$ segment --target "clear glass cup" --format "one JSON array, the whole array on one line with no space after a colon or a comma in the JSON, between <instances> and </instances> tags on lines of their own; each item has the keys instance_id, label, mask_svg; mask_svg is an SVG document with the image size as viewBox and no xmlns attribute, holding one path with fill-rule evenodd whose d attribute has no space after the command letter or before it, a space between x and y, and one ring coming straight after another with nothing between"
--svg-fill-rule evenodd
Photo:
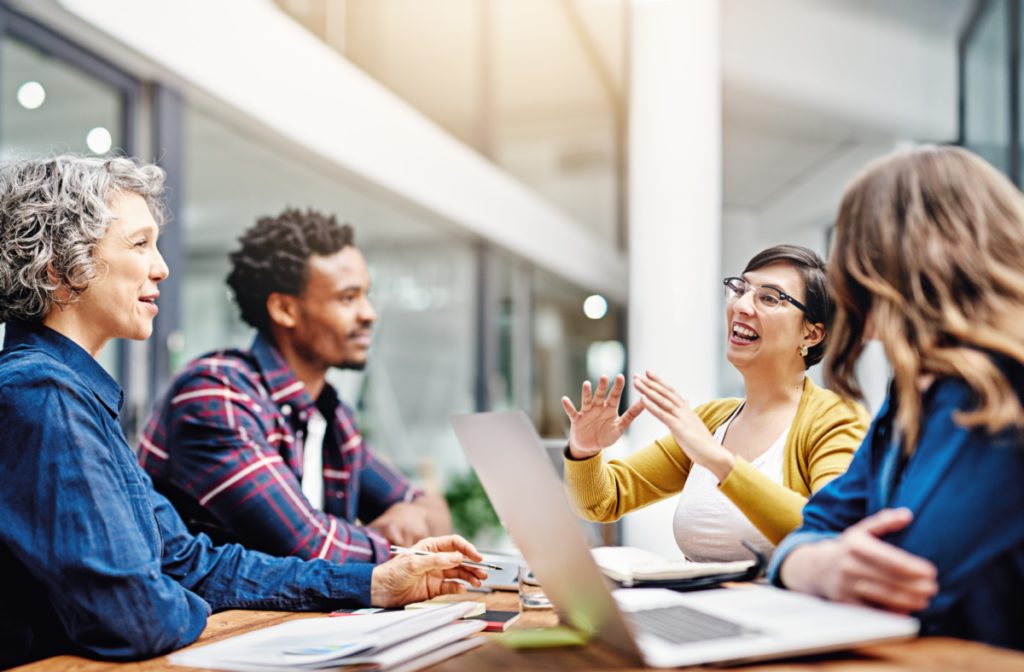
<instances>
[{"instance_id":1,"label":"clear glass cup","mask_svg":"<svg viewBox=\"0 0 1024 672\"><path fill-rule=\"evenodd\" d=\"M527 567L520 565L518 573L518 591L521 610L544 609L548 609L552 608L551 602L547 597L533 575Z\"/></svg>"}]
</instances>

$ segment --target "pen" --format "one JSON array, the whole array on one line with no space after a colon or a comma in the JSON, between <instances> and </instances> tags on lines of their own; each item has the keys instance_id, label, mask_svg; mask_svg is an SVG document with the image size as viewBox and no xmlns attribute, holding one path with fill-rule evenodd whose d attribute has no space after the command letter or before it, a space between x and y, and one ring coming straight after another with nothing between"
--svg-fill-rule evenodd
<instances>
[{"instance_id":1,"label":"pen","mask_svg":"<svg viewBox=\"0 0 1024 672\"><path fill-rule=\"evenodd\" d=\"M419 550L392 545L389 550L395 554L406 554L424 556L435 555L434 552ZM500 571L504 568L495 565L464 560L460 564Z\"/></svg>"}]
</instances>

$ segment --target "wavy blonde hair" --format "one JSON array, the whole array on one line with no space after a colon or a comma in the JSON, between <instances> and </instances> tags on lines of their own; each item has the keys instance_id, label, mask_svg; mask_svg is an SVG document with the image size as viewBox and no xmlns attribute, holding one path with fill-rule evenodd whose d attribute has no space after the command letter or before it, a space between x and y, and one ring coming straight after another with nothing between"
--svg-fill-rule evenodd
<instances>
[{"instance_id":1,"label":"wavy blonde hair","mask_svg":"<svg viewBox=\"0 0 1024 672\"><path fill-rule=\"evenodd\" d=\"M863 397L853 371L863 347L869 315L874 336L882 342L893 369L897 406L896 423L908 452L913 452L919 437L922 405L919 381L922 376L953 377L966 381L978 401L972 409L959 412L954 419L964 427L982 427L993 433L1013 426L1024 429L1024 410L1017 394L991 355L1000 355L1024 364L1024 197L1006 177L975 155L961 148L925 146L889 155L870 166L844 193L835 227L835 244L827 270L837 308L826 368L826 381L843 395Z\"/></svg>"}]
</instances>

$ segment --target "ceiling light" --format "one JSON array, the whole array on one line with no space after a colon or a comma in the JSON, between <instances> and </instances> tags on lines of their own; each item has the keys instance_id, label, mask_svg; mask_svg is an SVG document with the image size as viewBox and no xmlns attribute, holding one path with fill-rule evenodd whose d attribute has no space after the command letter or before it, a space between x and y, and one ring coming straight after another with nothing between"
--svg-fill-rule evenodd
<instances>
[{"instance_id":1,"label":"ceiling light","mask_svg":"<svg viewBox=\"0 0 1024 672\"><path fill-rule=\"evenodd\" d=\"M32 110L39 108L44 103L46 96L46 92L43 86L37 81L27 81L20 85L17 91L16 96L18 101L21 106L27 109Z\"/></svg>"},{"instance_id":2,"label":"ceiling light","mask_svg":"<svg viewBox=\"0 0 1024 672\"><path fill-rule=\"evenodd\" d=\"M86 143L91 152L98 154L105 154L112 148L112 137L110 132L104 127L95 127L89 131L86 137Z\"/></svg>"},{"instance_id":3,"label":"ceiling light","mask_svg":"<svg viewBox=\"0 0 1024 672\"><path fill-rule=\"evenodd\" d=\"M595 294L586 298L583 305L584 314L589 318L593 320L598 320L602 318L606 315L608 308L607 300L603 296Z\"/></svg>"}]
</instances>

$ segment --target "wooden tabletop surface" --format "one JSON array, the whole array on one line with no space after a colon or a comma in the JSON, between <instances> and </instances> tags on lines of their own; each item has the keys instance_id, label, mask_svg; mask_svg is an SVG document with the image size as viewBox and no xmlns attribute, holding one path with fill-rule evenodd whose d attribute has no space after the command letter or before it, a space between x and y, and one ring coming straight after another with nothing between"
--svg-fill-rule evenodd
<instances>
[{"instance_id":1,"label":"wooden tabletop surface","mask_svg":"<svg viewBox=\"0 0 1024 672\"><path fill-rule=\"evenodd\" d=\"M1024 654L965 641L945 638L926 638L902 643L866 647L853 651L728 668L750 672L828 671L833 672L898 672L923 671L1024 672ZM572 648L512 651L492 641L485 645L430 668L432 672L500 672L514 670L623 670L640 669L621 654L597 644ZM195 646L290 620L321 615L284 612L232 610L213 615ZM171 665L165 656L134 663L99 662L73 656L58 656L14 669L20 672L153 672L187 669ZM515 610L519 606L517 593L496 592L488 595L472 594L462 598L484 601L490 609ZM557 619L551 610L532 610L524 612L514 628L555 626ZM480 633L479 637L494 637L489 633Z\"/></svg>"}]
</instances>

